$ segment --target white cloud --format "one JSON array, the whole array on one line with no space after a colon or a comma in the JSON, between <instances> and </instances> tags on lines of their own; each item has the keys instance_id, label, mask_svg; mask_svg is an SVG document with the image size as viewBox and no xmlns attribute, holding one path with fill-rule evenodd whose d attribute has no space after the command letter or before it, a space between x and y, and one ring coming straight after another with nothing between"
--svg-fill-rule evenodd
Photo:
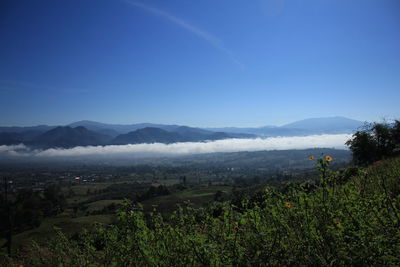
<instances>
[{"instance_id":1,"label":"white cloud","mask_svg":"<svg viewBox=\"0 0 400 267\"><path fill-rule=\"evenodd\" d=\"M36 158L61 157L74 157L103 156L107 157L120 156L132 156L137 157L152 156L185 155L206 153L225 152L251 151L270 150L302 149L319 147L330 148L345 148L345 142L352 137L350 134L340 134L336 135L318 135L295 137L279 137L267 138L245 139L229 139L205 142L190 142L167 144L158 143L148 144L115 145L101 146L76 147L68 149L61 149L31 150L23 145L11 146L0 146L0 154L4 154L10 156L25 156L29 155Z\"/></svg>"},{"instance_id":2,"label":"white cloud","mask_svg":"<svg viewBox=\"0 0 400 267\"><path fill-rule=\"evenodd\" d=\"M0 145L0 155L9 156L20 156L31 155L31 152L29 148L22 144L17 144L19 145Z\"/></svg>"},{"instance_id":3,"label":"white cloud","mask_svg":"<svg viewBox=\"0 0 400 267\"><path fill-rule=\"evenodd\" d=\"M23 149L27 148L22 144L18 144L20 145L9 145L11 146L4 145L0 145L0 153L3 152L11 151L14 150Z\"/></svg>"}]
</instances>

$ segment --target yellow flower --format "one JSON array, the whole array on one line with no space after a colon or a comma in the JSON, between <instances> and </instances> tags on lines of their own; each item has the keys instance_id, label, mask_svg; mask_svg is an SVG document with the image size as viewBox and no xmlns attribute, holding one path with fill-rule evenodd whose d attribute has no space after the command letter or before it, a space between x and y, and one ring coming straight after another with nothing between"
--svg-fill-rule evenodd
<instances>
[{"instance_id":1,"label":"yellow flower","mask_svg":"<svg viewBox=\"0 0 400 267\"><path fill-rule=\"evenodd\" d=\"M325 159L327 162L330 162L334 159L330 156L326 156Z\"/></svg>"},{"instance_id":2,"label":"yellow flower","mask_svg":"<svg viewBox=\"0 0 400 267\"><path fill-rule=\"evenodd\" d=\"M342 227L342 225L340 221L336 221L335 223L337 227Z\"/></svg>"},{"instance_id":3,"label":"yellow flower","mask_svg":"<svg viewBox=\"0 0 400 267\"><path fill-rule=\"evenodd\" d=\"M285 202L284 204L287 208L291 208L293 205L289 202Z\"/></svg>"},{"instance_id":4,"label":"yellow flower","mask_svg":"<svg viewBox=\"0 0 400 267\"><path fill-rule=\"evenodd\" d=\"M314 156L311 155L308 159L311 161L314 160Z\"/></svg>"}]
</instances>

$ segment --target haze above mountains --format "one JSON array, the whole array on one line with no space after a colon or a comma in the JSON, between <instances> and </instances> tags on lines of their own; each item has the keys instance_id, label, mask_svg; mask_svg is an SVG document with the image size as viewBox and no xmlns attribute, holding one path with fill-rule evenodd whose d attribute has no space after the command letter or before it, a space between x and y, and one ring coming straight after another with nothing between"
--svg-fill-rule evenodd
<instances>
[{"instance_id":1,"label":"haze above mountains","mask_svg":"<svg viewBox=\"0 0 400 267\"><path fill-rule=\"evenodd\" d=\"M289 136L303 136L325 134L346 134L353 133L365 123L363 122L343 117L330 117L328 118L317 118L307 119L280 126L270 126L251 128L230 127L218 128L199 128L177 125L171 125L144 123L126 125L112 124L108 124L91 121L79 121L63 126L50 126L44 125L25 127L0 127L0 145L11 145L22 144L34 148L69 148L77 146L116 145L151 143L162 143L167 144L179 142L196 142L234 138L247 138L266 137Z\"/></svg>"}]
</instances>

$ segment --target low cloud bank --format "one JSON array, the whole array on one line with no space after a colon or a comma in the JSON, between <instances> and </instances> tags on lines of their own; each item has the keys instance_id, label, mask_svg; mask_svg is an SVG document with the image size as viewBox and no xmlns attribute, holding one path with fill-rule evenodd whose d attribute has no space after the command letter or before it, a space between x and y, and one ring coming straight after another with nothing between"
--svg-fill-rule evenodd
<instances>
[{"instance_id":1,"label":"low cloud bank","mask_svg":"<svg viewBox=\"0 0 400 267\"><path fill-rule=\"evenodd\" d=\"M222 152L256 151L267 150L307 149L308 148L332 148L345 149L345 142L351 138L351 134L338 134L336 135L318 135L295 137L279 137L267 138L245 139L228 139L205 142L187 142L168 144L157 143L147 144L114 145L100 146L75 147L68 149L54 148L43 150L32 150L23 145L0 146L0 155L11 157L30 157L39 158L62 157L112 156L121 155L140 157L153 156L167 156Z\"/></svg>"},{"instance_id":2,"label":"low cloud bank","mask_svg":"<svg viewBox=\"0 0 400 267\"><path fill-rule=\"evenodd\" d=\"M30 150L29 148L22 144L18 144L20 145L0 145L0 156L13 156L18 157L25 156L29 156L33 155L36 151L34 150Z\"/></svg>"}]
</instances>

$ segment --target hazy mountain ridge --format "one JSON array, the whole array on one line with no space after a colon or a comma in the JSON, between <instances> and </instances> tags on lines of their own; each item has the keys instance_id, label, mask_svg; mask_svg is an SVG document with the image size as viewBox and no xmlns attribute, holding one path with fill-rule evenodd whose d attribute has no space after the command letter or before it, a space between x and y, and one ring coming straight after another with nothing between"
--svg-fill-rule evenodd
<instances>
[{"instance_id":1,"label":"hazy mountain ridge","mask_svg":"<svg viewBox=\"0 0 400 267\"><path fill-rule=\"evenodd\" d=\"M91 121L80 121L72 123L66 126L50 126L44 125L28 127L0 127L0 145L10 145L22 143L29 146L43 148L58 147L69 148L75 146L102 145L116 144L121 145L127 144L154 143L194 142L210 140L218 140L230 138L254 138L258 136L266 137L289 136L303 136L319 134L332 134L353 133L363 125L363 122L342 117L332 117L330 118L316 118L303 120L280 126L267 126L255 128L242 128L236 127L214 128L198 128L185 126L145 123L125 125L115 124L108 124Z\"/></svg>"},{"instance_id":2,"label":"hazy mountain ridge","mask_svg":"<svg viewBox=\"0 0 400 267\"><path fill-rule=\"evenodd\" d=\"M0 132L10 132L19 133L27 131L31 131L44 132L52 129L58 126L39 125L37 126L0 126Z\"/></svg>"},{"instance_id":3,"label":"hazy mountain ridge","mask_svg":"<svg viewBox=\"0 0 400 267\"><path fill-rule=\"evenodd\" d=\"M212 131L227 131L231 132L255 134L267 137L280 136L300 136L318 134L333 134L352 133L359 129L364 125L364 122L343 117L337 116L336 117L314 118L306 119L283 125L279 126L248 127L244 128L236 127L212 128L204 128Z\"/></svg>"},{"instance_id":4,"label":"hazy mountain ridge","mask_svg":"<svg viewBox=\"0 0 400 267\"><path fill-rule=\"evenodd\" d=\"M88 129L89 130L95 131L106 130L110 130L114 131L119 134L125 134L136 130L141 129L148 127L158 128L169 131L177 128L181 126L177 125L171 125L157 124L149 123L127 124L126 125L120 124L109 124L92 121L85 120L72 123L67 126L69 126L73 127L82 126Z\"/></svg>"},{"instance_id":5,"label":"hazy mountain ridge","mask_svg":"<svg viewBox=\"0 0 400 267\"><path fill-rule=\"evenodd\" d=\"M17 133L13 132L6 132L0 133L0 145L14 145L22 143L33 148L69 148L77 146L114 145L139 144L144 143L163 143L168 144L178 142L195 142L211 140L218 140L230 138L251 138L255 135L237 134L230 134L222 132L213 132L200 129L183 126L178 127L174 130L169 131L155 127L147 127L139 129L123 134L119 134L115 135L112 129L98 129L97 131L89 130L82 126L73 127L69 126L59 126L43 133L39 132L30 133L30 131ZM110 130L112 134L107 135Z\"/></svg>"},{"instance_id":6,"label":"hazy mountain ridge","mask_svg":"<svg viewBox=\"0 0 400 267\"><path fill-rule=\"evenodd\" d=\"M145 127L147 128L140 129L130 132L126 134L122 134L118 136L111 141L111 144L118 145L130 144L149 143L153 143L157 142L169 144L170 143L186 141L187 140L183 140L182 136L177 133L167 131L159 128L153 127Z\"/></svg>"},{"instance_id":7,"label":"hazy mountain ridge","mask_svg":"<svg viewBox=\"0 0 400 267\"><path fill-rule=\"evenodd\" d=\"M82 126L80 126L73 128L69 126L59 126L44 133L33 139L32 141L26 142L26 145L33 146L31 147L48 148L56 147L69 148L79 146L100 145L105 144L112 138L109 136L100 134L93 131L88 130Z\"/></svg>"},{"instance_id":8,"label":"hazy mountain ridge","mask_svg":"<svg viewBox=\"0 0 400 267\"><path fill-rule=\"evenodd\" d=\"M364 124L363 122L343 117L333 117L329 118L312 118L298 121L281 126L280 128L301 129L305 129L322 132L333 132L342 131L340 132L347 131L351 132L356 130Z\"/></svg>"}]
</instances>

